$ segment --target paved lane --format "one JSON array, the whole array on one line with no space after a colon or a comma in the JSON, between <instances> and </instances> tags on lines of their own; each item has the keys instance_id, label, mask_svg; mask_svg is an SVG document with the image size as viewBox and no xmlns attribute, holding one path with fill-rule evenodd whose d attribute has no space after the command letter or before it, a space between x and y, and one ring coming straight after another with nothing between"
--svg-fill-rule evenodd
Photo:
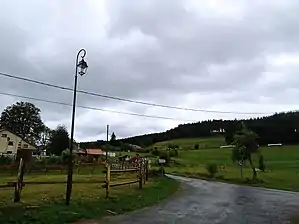
<instances>
[{"instance_id":1,"label":"paved lane","mask_svg":"<svg viewBox=\"0 0 299 224\"><path fill-rule=\"evenodd\" d=\"M299 212L299 193L281 191L259 188L255 188L215 182L211 182L195 179L170 176L182 182L182 190L171 198L153 207L140 210L129 214L105 218L102 223L109 224L133 224L138 223L147 224L151 223L160 224L208 224L212 223L239 224L268 223L275 224L288 223L286 221L289 216L295 212Z\"/></svg>"}]
</instances>

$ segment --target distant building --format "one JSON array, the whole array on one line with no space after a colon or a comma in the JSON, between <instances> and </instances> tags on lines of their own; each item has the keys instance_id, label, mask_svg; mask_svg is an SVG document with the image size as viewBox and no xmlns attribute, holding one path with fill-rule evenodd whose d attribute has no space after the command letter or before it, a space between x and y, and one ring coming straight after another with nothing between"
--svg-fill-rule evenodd
<instances>
[{"instance_id":1,"label":"distant building","mask_svg":"<svg viewBox=\"0 0 299 224\"><path fill-rule=\"evenodd\" d=\"M129 144L130 148L134 151L138 151L143 150L143 148L137 145Z\"/></svg>"},{"instance_id":2,"label":"distant building","mask_svg":"<svg viewBox=\"0 0 299 224\"><path fill-rule=\"evenodd\" d=\"M7 130L3 128L3 129L0 130L0 154L9 154L16 155L19 148L20 149L29 149L33 151L36 151L36 147L30 144L19 136L10 131Z\"/></svg>"}]
</instances>

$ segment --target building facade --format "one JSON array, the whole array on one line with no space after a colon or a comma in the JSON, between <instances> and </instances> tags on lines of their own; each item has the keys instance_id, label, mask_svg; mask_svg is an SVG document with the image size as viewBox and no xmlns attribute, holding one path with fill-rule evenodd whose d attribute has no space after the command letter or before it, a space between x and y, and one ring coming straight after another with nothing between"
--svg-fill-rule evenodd
<instances>
[{"instance_id":1,"label":"building facade","mask_svg":"<svg viewBox=\"0 0 299 224\"><path fill-rule=\"evenodd\" d=\"M7 130L3 129L4 130L0 130L0 155L3 154L11 154L16 155L18 149L25 149L36 150L36 147L33 146L27 142L17 135Z\"/></svg>"}]
</instances>

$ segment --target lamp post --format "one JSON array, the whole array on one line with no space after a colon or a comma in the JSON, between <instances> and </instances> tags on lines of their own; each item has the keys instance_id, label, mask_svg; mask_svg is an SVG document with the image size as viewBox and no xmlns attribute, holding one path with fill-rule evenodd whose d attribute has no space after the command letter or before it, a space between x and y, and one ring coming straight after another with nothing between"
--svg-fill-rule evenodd
<instances>
[{"instance_id":1,"label":"lamp post","mask_svg":"<svg viewBox=\"0 0 299 224\"><path fill-rule=\"evenodd\" d=\"M81 49L78 53L77 55L76 62L74 90L73 99L72 115L71 128L70 147L69 146L70 154L68 166L67 186L66 191L66 205L70 204L71 193L72 189L72 184L73 166L72 156L73 146L74 129L75 115L76 101L77 85L77 81L78 75L79 73L82 77L85 74L88 67L87 63L83 60L86 54L86 50L85 49ZM79 63L79 60L79 56L81 56L81 59Z\"/></svg>"}]
</instances>

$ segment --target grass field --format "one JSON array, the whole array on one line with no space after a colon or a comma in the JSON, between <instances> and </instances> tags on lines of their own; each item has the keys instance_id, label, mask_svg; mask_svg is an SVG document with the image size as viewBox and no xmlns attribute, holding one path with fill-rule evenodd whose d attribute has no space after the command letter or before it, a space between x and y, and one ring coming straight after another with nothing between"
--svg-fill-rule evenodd
<instances>
[{"instance_id":1,"label":"grass field","mask_svg":"<svg viewBox=\"0 0 299 224\"><path fill-rule=\"evenodd\" d=\"M208 179L208 173L205 165L213 163L219 166L226 166L226 170L219 170L216 179L220 181L242 184L250 184L247 179L252 179L252 172L249 164L245 164L244 173L244 179L240 180L240 171L239 167L231 161L231 153L232 149L228 148L218 148L222 145L226 145L223 137L216 137L211 138L204 138L178 139L156 143L150 148L159 147L159 149L166 149L169 144L175 145L179 145L180 148L178 157L171 158L177 162L165 167L166 172L185 176ZM258 178L265 182L255 184L257 186L295 191L299 191L299 145L295 145L293 146L271 147L261 147L262 154L264 155L265 163L267 168L267 172L259 172ZM194 144L200 144L208 144L208 148L201 147L199 150L190 150L194 148ZM148 153L139 153L143 156L148 157L155 162L158 158ZM255 154L253 158L257 168L258 166L258 162ZM132 151L131 155L137 154ZM214 148L209 147L214 146Z\"/></svg>"},{"instance_id":2,"label":"grass field","mask_svg":"<svg viewBox=\"0 0 299 224\"><path fill-rule=\"evenodd\" d=\"M167 145L177 145L182 149L194 149L194 145L197 144L198 144L201 149L210 148L216 148L226 144L223 137L221 136L217 137L216 135L216 137L204 138L187 138L175 139L167 141L159 142L154 144L153 147L161 148L165 148L169 146Z\"/></svg>"},{"instance_id":3,"label":"grass field","mask_svg":"<svg viewBox=\"0 0 299 224\"><path fill-rule=\"evenodd\" d=\"M174 159L180 164L178 165L171 165L170 167L166 167L166 171L170 173L178 174L193 177L205 178L208 174L205 167L208 164L214 163L220 166L226 166L226 170L220 170L217 176L219 180L224 181L238 183L244 183L240 179L240 167L232 163L231 158L231 149L227 149L214 148L216 149L192 150L181 150L178 157ZM261 147L261 150L264 156L267 169L267 172L259 172L258 177L265 182L257 184L259 186L288 190L299 191L299 146L284 146L280 147ZM244 169L244 179L252 177L252 173L250 168L247 163ZM257 168L258 166L257 159L254 155L254 161Z\"/></svg>"},{"instance_id":4,"label":"grass field","mask_svg":"<svg viewBox=\"0 0 299 224\"><path fill-rule=\"evenodd\" d=\"M74 174L74 180L86 181L86 183L74 184L72 193L71 206L65 206L64 201L66 185L64 184L28 185L23 188L21 203L16 204L12 202L14 192L13 188L5 189L0 189L0 223L65 223L83 219L99 219L104 216L109 214L109 210L118 214L134 210L154 203L165 198L176 191L179 185L176 181L166 178L158 178L152 179L144 185L142 190L139 189L137 184L128 185L114 188L111 188L111 198L105 200L105 190L100 186L104 183L87 183L93 180L100 180L104 181L104 174ZM25 177L24 181L62 181L66 179L66 175L59 172L52 172L48 174L34 173ZM136 174L126 175L112 177L112 182L121 182L130 179L136 178ZM14 176L1 173L0 178L0 184L15 180Z\"/></svg>"}]
</instances>

